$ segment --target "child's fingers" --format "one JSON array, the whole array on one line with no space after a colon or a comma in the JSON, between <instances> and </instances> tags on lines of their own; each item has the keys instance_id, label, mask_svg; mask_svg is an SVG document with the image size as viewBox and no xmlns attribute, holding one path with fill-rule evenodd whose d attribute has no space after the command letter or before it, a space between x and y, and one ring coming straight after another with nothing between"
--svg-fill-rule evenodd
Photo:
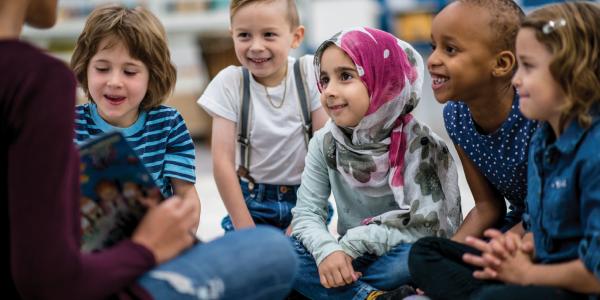
<instances>
[{"instance_id":1,"label":"child's fingers","mask_svg":"<svg viewBox=\"0 0 600 300\"><path fill-rule=\"evenodd\" d=\"M506 258L508 254L506 250L505 246L502 240L497 239L489 242L489 247L490 247L492 251L491 252L497 257L502 259Z\"/></svg>"},{"instance_id":2,"label":"child's fingers","mask_svg":"<svg viewBox=\"0 0 600 300\"><path fill-rule=\"evenodd\" d=\"M326 288L331 288L327 279L327 276L323 274L320 274L320 281L322 285Z\"/></svg>"},{"instance_id":3,"label":"child's fingers","mask_svg":"<svg viewBox=\"0 0 600 300\"><path fill-rule=\"evenodd\" d=\"M354 272L352 269L347 267L348 266L344 266L341 270L341 275L344 283L346 284L350 284L354 282L354 277L353 279Z\"/></svg>"},{"instance_id":4,"label":"child's fingers","mask_svg":"<svg viewBox=\"0 0 600 300\"><path fill-rule=\"evenodd\" d=\"M333 272L333 276L334 284L331 286L335 287L338 287L346 285L344 276L341 269L340 269Z\"/></svg>"},{"instance_id":5,"label":"child's fingers","mask_svg":"<svg viewBox=\"0 0 600 300\"><path fill-rule=\"evenodd\" d=\"M467 236L465 240L466 244L482 252L489 252L490 250L488 243L482 240L471 236Z\"/></svg>"},{"instance_id":6,"label":"child's fingers","mask_svg":"<svg viewBox=\"0 0 600 300\"><path fill-rule=\"evenodd\" d=\"M506 249L511 255L515 253L515 252L518 248L517 244L514 238L510 238L510 237L506 239L505 243Z\"/></svg>"},{"instance_id":7,"label":"child's fingers","mask_svg":"<svg viewBox=\"0 0 600 300\"><path fill-rule=\"evenodd\" d=\"M505 243L508 251L512 254L514 254L520 247L522 243L522 237L515 233L509 232L506 235L506 239Z\"/></svg>"},{"instance_id":8,"label":"child's fingers","mask_svg":"<svg viewBox=\"0 0 600 300\"><path fill-rule=\"evenodd\" d=\"M496 256L490 253L484 253L482 256L482 257L485 262L486 268L490 266L498 266L500 265L502 261Z\"/></svg>"},{"instance_id":9,"label":"child's fingers","mask_svg":"<svg viewBox=\"0 0 600 300\"><path fill-rule=\"evenodd\" d=\"M534 245L532 241L525 241L520 245L520 249L526 253L531 254L534 252Z\"/></svg>"},{"instance_id":10,"label":"child's fingers","mask_svg":"<svg viewBox=\"0 0 600 300\"><path fill-rule=\"evenodd\" d=\"M462 258L464 262L465 262L471 265L483 268L484 267L486 266L486 263L484 259L480 256L475 255L473 254L465 253Z\"/></svg>"},{"instance_id":11,"label":"child's fingers","mask_svg":"<svg viewBox=\"0 0 600 300\"><path fill-rule=\"evenodd\" d=\"M484 236L489 237L487 238L493 239L504 236L502 235L504 234L500 231L496 229L488 229L484 231Z\"/></svg>"},{"instance_id":12,"label":"child's fingers","mask_svg":"<svg viewBox=\"0 0 600 300\"><path fill-rule=\"evenodd\" d=\"M478 270L473 272L473 273L474 278L481 280L491 280L496 279L497 275L497 273L491 269L489 268L485 268L482 270Z\"/></svg>"}]
</instances>

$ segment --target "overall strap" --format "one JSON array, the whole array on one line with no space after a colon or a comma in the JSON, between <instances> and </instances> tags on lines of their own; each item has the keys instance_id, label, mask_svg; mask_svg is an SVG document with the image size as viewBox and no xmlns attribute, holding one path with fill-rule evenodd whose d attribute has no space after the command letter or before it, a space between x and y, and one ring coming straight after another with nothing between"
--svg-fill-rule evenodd
<instances>
[{"instance_id":1,"label":"overall strap","mask_svg":"<svg viewBox=\"0 0 600 300\"><path fill-rule=\"evenodd\" d=\"M305 57L299 57L294 64L294 73L300 107L301 109L301 117L303 122L304 136L305 140L305 144L308 148L308 143L312 136L312 124L310 107L310 103L307 96L307 92L305 84L305 74L302 72L301 63Z\"/></svg>"},{"instance_id":2,"label":"overall strap","mask_svg":"<svg viewBox=\"0 0 600 300\"><path fill-rule=\"evenodd\" d=\"M241 91L242 93L241 106L238 123L238 137L237 141L240 148L240 165L238 166L237 175L248 179L250 183L254 184L254 181L249 174L250 154L249 148L250 148L249 130L250 106L250 74L248 69L242 66L242 76Z\"/></svg>"}]
</instances>

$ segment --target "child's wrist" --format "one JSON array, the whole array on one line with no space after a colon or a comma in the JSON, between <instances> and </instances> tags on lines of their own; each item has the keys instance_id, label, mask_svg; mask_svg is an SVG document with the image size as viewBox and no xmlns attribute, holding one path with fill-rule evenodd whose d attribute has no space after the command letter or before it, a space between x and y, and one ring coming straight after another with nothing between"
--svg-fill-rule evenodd
<instances>
[{"instance_id":1,"label":"child's wrist","mask_svg":"<svg viewBox=\"0 0 600 300\"><path fill-rule=\"evenodd\" d=\"M532 264L524 268L523 272L521 272L521 277L519 281L521 285L526 286L534 285L535 283L535 265Z\"/></svg>"}]
</instances>

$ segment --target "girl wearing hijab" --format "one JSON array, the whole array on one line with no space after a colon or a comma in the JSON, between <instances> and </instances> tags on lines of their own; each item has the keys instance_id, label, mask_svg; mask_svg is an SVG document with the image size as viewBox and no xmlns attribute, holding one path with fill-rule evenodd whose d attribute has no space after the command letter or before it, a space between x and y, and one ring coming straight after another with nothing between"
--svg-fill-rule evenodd
<instances>
[{"instance_id":1,"label":"girl wearing hijab","mask_svg":"<svg viewBox=\"0 0 600 300\"><path fill-rule=\"evenodd\" d=\"M410 277L407 265L407 259L411 244L421 237L428 236L452 237L462 219L456 167L445 143L426 126L417 121L410 113L420 100L423 80L423 59L413 47L386 32L369 28L355 28L336 34L320 46L314 57L322 105L332 120L311 139L299 191L297 205L293 210L292 233L300 262L300 272L293 288L310 299L383 299L410 294ZM338 213L338 239L327 230L327 200L332 192L335 199Z\"/></svg>"}]
</instances>

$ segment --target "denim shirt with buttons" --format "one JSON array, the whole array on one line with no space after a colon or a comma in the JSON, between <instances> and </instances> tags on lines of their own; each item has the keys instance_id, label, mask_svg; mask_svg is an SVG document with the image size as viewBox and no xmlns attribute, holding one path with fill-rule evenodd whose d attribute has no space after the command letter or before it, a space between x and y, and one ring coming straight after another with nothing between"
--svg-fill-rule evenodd
<instances>
[{"instance_id":1,"label":"denim shirt with buttons","mask_svg":"<svg viewBox=\"0 0 600 300\"><path fill-rule=\"evenodd\" d=\"M576 121L572 122L556 140L552 142L553 132L549 125L545 123L535 134L530 145L528 176L528 192L526 202L526 211L523 218L525 228L534 233L536 260L542 263L552 263L577 259L581 259L587 269L594 273L600 279L600 117L595 115L591 126L585 130Z\"/></svg>"}]
</instances>

